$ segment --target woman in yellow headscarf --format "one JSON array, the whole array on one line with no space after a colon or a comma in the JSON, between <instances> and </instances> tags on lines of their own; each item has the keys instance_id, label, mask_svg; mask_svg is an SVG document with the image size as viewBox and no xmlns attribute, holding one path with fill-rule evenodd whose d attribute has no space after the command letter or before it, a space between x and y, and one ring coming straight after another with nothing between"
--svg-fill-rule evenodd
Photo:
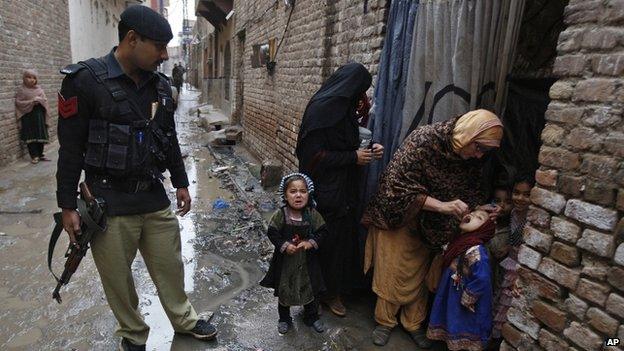
<instances>
[{"instance_id":1,"label":"woman in yellow headscarf","mask_svg":"<svg viewBox=\"0 0 624 351\"><path fill-rule=\"evenodd\" d=\"M421 127L412 132L397 151L381 177L378 190L364 213L363 222L369 230L366 246L365 271L374 266L373 290L378 296L375 312L375 319L378 325L373 332L373 342L379 346L387 343L392 328L398 324L396 315L400 312L401 323L420 348L430 347L431 343L425 336L426 325L421 325L427 315L426 306L428 291L425 283L434 253L439 252L457 230L460 220L472 208L478 207L490 211L494 217L498 209L484 204L487 198L480 185L482 163L481 158L488 152L499 147L503 134L502 124L496 115L486 110L481 109L472 111L451 120Z\"/></svg>"}]
</instances>

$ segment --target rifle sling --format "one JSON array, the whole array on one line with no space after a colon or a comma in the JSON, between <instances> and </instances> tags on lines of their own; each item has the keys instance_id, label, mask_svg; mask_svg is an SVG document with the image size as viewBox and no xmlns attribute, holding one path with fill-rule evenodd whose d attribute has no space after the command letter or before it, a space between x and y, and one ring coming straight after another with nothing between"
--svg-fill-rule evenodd
<instances>
[{"instance_id":1,"label":"rifle sling","mask_svg":"<svg viewBox=\"0 0 624 351\"><path fill-rule=\"evenodd\" d=\"M53 254L56 244L61 233L63 229L62 219L61 212L54 213L55 225L49 243L47 261L48 259L48 267L51 273L54 277L57 282L60 283L60 279L56 276L51 267Z\"/></svg>"},{"instance_id":2,"label":"rifle sling","mask_svg":"<svg viewBox=\"0 0 624 351\"><path fill-rule=\"evenodd\" d=\"M51 236L48 249L48 267L50 271L58 283L61 283L60 279L56 276L51 267L54 250L57 242L63 229L62 217L60 212L54 214L55 223L56 223ZM106 229L95 222L88 211L87 206L85 201L79 198L77 202L78 211L82 220L86 225L87 230L92 230L95 232L102 232Z\"/></svg>"}]
</instances>

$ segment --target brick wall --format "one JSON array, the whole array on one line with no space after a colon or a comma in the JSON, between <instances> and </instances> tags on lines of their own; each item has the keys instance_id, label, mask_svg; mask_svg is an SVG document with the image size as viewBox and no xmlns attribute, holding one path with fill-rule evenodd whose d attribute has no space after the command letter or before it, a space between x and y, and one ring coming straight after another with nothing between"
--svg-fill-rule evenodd
<instances>
[{"instance_id":1,"label":"brick wall","mask_svg":"<svg viewBox=\"0 0 624 351\"><path fill-rule=\"evenodd\" d=\"M39 83L43 88L48 98L51 110L52 124L49 129L52 139L56 136L57 102L56 93L63 77L57 71L71 61L68 9L67 0L44 1L32 0L3 0L0 10L0 165L4 165L23 155L25 150L20 145L14 109L14 95L17 86L21 84L21 74L24 69L35 68L39 74Z\"/></svg>"},{"instance_id":2,"label":"brick wall","mask_svg":"<svg viewBox=\"0 0 624 351\"><path fill-rule=\"evenodd\" d=\"M503 334L506 340L500 349L600 350L606 338L624 337L624 243L624 219L624 123L622 119L624 93L622 75L624 71L624 0L571 0L565 9L564 17L568 28L560 34L553 71L560 79L550 90L551 102L546 114L547 124L542 134L543 145L539 154L540 168L536 173L537 186L531 192L532 207L519 256L522 296L514 300Z\"/></svg>"},{"instance_id":3,"label":"brick wall","mask_svg":"<svg viewBox=\"0 0 624 351\"><path fill-rule=\"evenodd\" d=\"M264 159L276 158L283 162L287 169L296 169L297 161L294 153L299 125L308 100L331 73L341 65L353 61L362 62L375 76L381 52L387 13L385 0L368 1L367 13L364 14L364 0L321 1L317 0L297 1L290 24L276 58L277 65L273 75L269 75L266 68L251 68L252 45L267 43L269 38L281 39L289 12L281 1L263 0L254 2L244 1L235 1L236 17L236 33L245 28L245 38L243 44L235 37L232 43L234 64L233 82L237 96L233 113L236 119L240 119L245 130L244 141L252 151ZM278 6L271 7L274 2Z\"/></svg>"}]
</instances>

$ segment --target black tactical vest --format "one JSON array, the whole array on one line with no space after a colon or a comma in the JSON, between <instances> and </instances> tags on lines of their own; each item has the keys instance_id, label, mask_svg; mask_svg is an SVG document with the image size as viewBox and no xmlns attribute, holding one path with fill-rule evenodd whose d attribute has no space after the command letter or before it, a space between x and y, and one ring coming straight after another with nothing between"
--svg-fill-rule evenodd
<instances>
[{"instance_id":1,"label":"black tactical vest","mask_svg":"<svg viewBox=\"0 0 624 351\"><path fill-rule=\"evenodd\" d=\"M159 74L158 91L158 107L154 116L145 116L138 104L129 98L118 82L107 78L108 70L103 60L93 58L77 64L89 70L99 85L104 88L95 93L94 105L97 109L89 119L89 128L87 146L85 154L85 170L98 174L124 179L137 179L162 178L162 172L169 166L172 159L172 148L175 129L173 116L175 108L168 80Z\"/></svg>"}]
</instances>

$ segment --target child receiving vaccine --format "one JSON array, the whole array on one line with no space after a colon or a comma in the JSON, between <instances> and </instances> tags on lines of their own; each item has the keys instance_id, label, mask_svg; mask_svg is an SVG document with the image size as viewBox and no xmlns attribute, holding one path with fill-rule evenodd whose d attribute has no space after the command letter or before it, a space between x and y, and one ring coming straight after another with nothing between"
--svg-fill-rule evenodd
<instances>
[{"instance_id":1,"label":"child receiving vaccine","mask_svg":"<svg viewBox=\"0 0 624 351\"><path fill-rule=\"evenodd\" d=\"M279 189L283 204L272 216L267 234L275 248L268 272L264 279L260 283L263 287L274 288L274 295L278 297L278 310L279 316L278 331L281 335L287 333L292 326L292 318L290 314L290 306L304 306L304 324L311 327L317 332L324 333L324 326L318 315L318 295L325 290L317 251L327 231L325 223L322 217L314 208L314 202L313 197L314 187L310 178L300 173L293 173L282 178Z\"/></svg>"},{"instance_id":2,"label":"child receiving vaccine","mask_svg":"<svg viewBox=\"0 0 624 351\"><path fill-rule=\"evenodd\" d=\"M459 227L461 232L451 240L443 254L443 264L444 270L438 286L431 313L427 335L428 339L444 341L449 350L481 350L485 349L490 339L492 324L492 288L488 252L484 245L494 236L496 225L489 217L488 213L482 210L476 210L465 216Z\"/></svg>"}]
</instances>

